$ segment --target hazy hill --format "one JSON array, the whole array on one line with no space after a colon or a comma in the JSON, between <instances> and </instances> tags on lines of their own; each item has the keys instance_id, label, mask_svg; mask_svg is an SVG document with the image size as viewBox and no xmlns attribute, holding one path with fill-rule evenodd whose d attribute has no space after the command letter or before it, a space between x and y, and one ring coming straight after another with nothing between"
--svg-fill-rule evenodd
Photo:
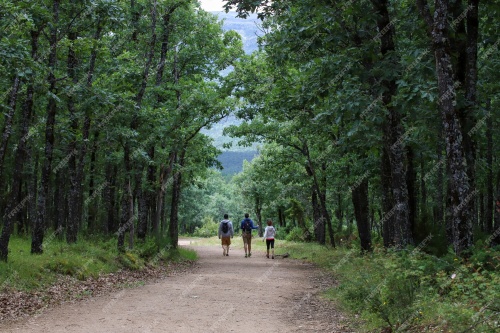
<instances>
[{"instance_id":1,"label":"hazy hill","mask_svg":"<svg viewBox=\"0 0 500 333\"><path fill-rule=\"evenodd\" d=\"M223 13L225 12L211 12L214 14L218 15L219 19L224 21L223 27L224 31L233 30L239 33L242 37L243 42L243 46L245 53L249 54L258 49L257 38L263 34L259 27L261 21L257 19L257 17L255 14L246 19L236 18L236 12Z\"/></svg>"},{"instance_id":2,"label":"hazy hill","mask_svg":"<svg viewBox=\"0 0 500 333\"><path fill-rule=\"evenodd\" d=\"M214 145L224 151L218 158L224 169L222 173L226 175L232 175L241 171L244 160L251 161L257 153L256 145L249 147L241 147L236 144L238 140L223 135L224 128L230 125L236 125L242 122L235 117L231 116L214 125L209 129L203 129L202 133L206 134L214 139ZM248 54L258 50L257 38L263 34L259 29L260 20L258 20L256 15L252 15L246 19L236 18L236 12L231 12L227 13L223 12L211 12L218 15L219 19L224 22L223 27L224 31L233 30L239 33L242 37L244 51ZM232 147L224 150L223 145L232 141Z\"/></svg>"},{"instance_id":3,"label":"hazy hill","mask_svg":"<svg viewBox=\"0 0 500 333\"><path fill-rule=\"evenodd\" d=\"M242 171L242 166L244 160L250 161L258 154L257 151L224 151L218 158L223 166L222 174L227 175L233 175Z\"/></svg>"}]
</instances>

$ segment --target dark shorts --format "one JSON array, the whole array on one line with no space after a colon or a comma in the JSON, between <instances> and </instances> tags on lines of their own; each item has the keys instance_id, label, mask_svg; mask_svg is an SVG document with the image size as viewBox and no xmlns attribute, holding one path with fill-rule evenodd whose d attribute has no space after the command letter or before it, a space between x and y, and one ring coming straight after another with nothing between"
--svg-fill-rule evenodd
<instances>
[{"instance_id":1,"label":"dark shorts","mask_svg":"<svg viewBox=\"0 0 500 333\"><path fill-rule=\"evenodd\" d=\"M231 245L231 242L230 237L221 237L221 242L223 246L225 245L229 245L227 246Z\"/></svg>"},{"instance_id":2,"label":"dark shorts","mask_svg":"<svg viewBox=\"0 0 500 333\"><path fill-rule=\"evenodd\" d=\"M266 239L266 245L268 250L270 249L268 248L273 248L274 250L274 244L275 240L273 239Z\"/></svg>"}]
</instances>

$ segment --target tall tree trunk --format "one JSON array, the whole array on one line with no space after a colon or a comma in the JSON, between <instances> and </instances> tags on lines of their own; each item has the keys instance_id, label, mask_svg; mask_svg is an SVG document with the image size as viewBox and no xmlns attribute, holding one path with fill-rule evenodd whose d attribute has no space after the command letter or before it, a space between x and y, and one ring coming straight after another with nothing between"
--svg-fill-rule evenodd
<instances>
[{"instance_id":1,"label":"tall tree trunk","mask_svg":"<svg viewBox=\"0 0 500 333\"><path fill-rule=\"evenodd\" d=\"M141 228L147 229L147 208L145 202L145 196L144 192L142 188L142 178L144 170L144 165L138 165L135 171L135 179L134 198L134 202L137 202L137 219L138 217L137 227L138 233Z\"/></svg>"},{"instance_id":2,"label":"tall tree trunk","mask_svg":"<svg viewBox=\"0 0 500 333\"><path fill-rule=\"evenodd\" d=\"M117 224L116 221L118 214L115 214L117 210L116 203L116 197L117 177L118 169L116 165L112 165L110 161L107 161L106 166L106 181L109 185L105 188L104 193L104 201L106 209L106 220L104 224L104 228L107 233L115 232Z\"/></svg>"},{"instance_id":3,"label":"tall tree trunk","mask_svg":"<svg viewBox=\"0 0 500 333\"><path fill-rule=\"evenodd\" d=\"M495 205L494 208L495 208L494 215L494 224L493 233L491 237L490 246L495 246L500 245L500 169L497 176L496 193Z\"/></svg>"},{"instance_id":4,"label":"tall tree trunk","mask_svg":"<svg viewBox=\"0 0 500 333\"><path fill-rule=\"evenodd\" d=\"M322 210L322 215L325 217L327 225L330 241L330 245L335 248L335 244L334 233L331 218L329 212L327 208L327 174L326 165L324 162L321 167L322 169L322 185L323 191L319 192L319 196Z\"/></svg>"},{"instance_id":5,"label":"tall tree trunk","mask_svg":"<svg viewBox=\"0 0 500 333\"><path fill-rule=\"evenodd\" d=\"M161 44L160 59L157 68L155 87L160 87L163 81L163 76L166 63L166 56L169 48L170 30L170 20L173 13L179 5L177 4L170 8L162 17L163 29L161 40ZM156 167L153 163L148 166L147 184L148 183L147 193L145 199L146 211L150 214L153 226L153 231L157 232L158 221L152 221L156 218L155 209L155 194L154 190L155 186L156 171ZM146 238L147 228L147 219L145 222L140 220L138 228L138 237L142 239ZM148 150L148 155L151 160L154 160L155 152L155 145L151 144ZM160 94L157 94L156 98L157 104L161 103L163 99ZM159 186L162 186L161 181Z\"/></svg>"},{"instance_id":6,"label":"tall tree trunk","mask_svg":"<svg viewBox=\"0 0 500 333\"><path fill-rule=\"evenodd\" d=\"M320 181L323 182L327 179L325 178L319 179L314 167L309 151L308 147L306 143L304 143L302 151L303 155L307 158L306 171L308 175L312 177L313 181L313 186L315 191L318 196L319 200L319 204L321 216L319 220L314 224L318 223L318 228L324 228L320 225L327 225L330 237L330 243L332 247L335 247L335 242L331 220L330 216L328 212L326 200L326 188L322 188Z\"/></svg>"},{"instance_id":7,"label":"tall tree trunk","mask_svg":"<svg viewBox=\"0 0 500 333\"><path fill-rule=\"evenodd\" d=\"M486 157L487 167L488 168L486 186L487 186L486 205L486 211L484 224L486 233L491 234L493 230L493 223L494 201L494 186L493 163L493 121L489 120L487 123L486 133L487 145ZM489 99L487 102L487 108L489 114L491 112L490 107L491 107Z\"/></svg>"},{"instance_id":8,"label":"tall tree trunk","mask_svg":"<svg viewBox=\"0 0 500 333\"><path fill-rule=\"evenodd\" d=\"M449 7L448 0L435 0L435 11L432 18L429 8L423 0L416 0L425 19L430 25L432 42L436 61L436 69L438 80L439 102L444 129L444 135L446 144L447 164L450 174L449 180L450 208L450 224L452 228L453 245L455 253L459 255L471 247L473 242L471 218L473 214L470 210L469 201L473 199L476 193L470 189L465 156L462 144L463 139L457 112L455 108L456 102L455 86L453 80L454 75L449 46L449 38L447 34Z\"/></svg>"},{"instance_id":9,"label":"tall tree trunk","mask_svg":"<svg viewBox=\"0 0 500 333\"><path fill-rule=\"evenodd\" d=\"M434 223L443 226L445 223L445 212L443 207L445 206L444 192L444 188L445 184L444 179L445 168L444 167L446 164L443 155L444 146L443 129L442 124L439 129L437 149L437 167L436 190L434 216Z\"/></svg>"},{"instance_id":10,"label":"tall tree trunk","mask_svg":"<svg viewBox=\"0 0 500 333\"><path fill-rule=\"evenodd\" d=\"M55 206L53 226L54 230L59 230L57 229L63 230L67 225L67 221L66 217L68 216L68 201L66 200L67 196L67 188L66 184L67 180L67 173L59 172L56 173L54 194L55 202L60 203Z\"/></svg>"},{"instance_id":11,"label":"tall tree trunk","mask_svg":"<svg viewBox=\"0 0 500 333\"><path fill-rule=\"evenodd\" d=\"M140 210L139 215L138 230L137 232L138 238L144 240L146 237L148 230L148 224L152 227L153 221L155 217L154 213L155 211L155 192L154 190L156 186L155 184L156 178L156 167L153 163L149 163L147 170L147 174L146 178L148 186L142 189L142 196L139 203L139 207L143 206L143 211ZM153 161L155 156L155 146L151 145L148 151L149 160Z\"/></svg>"},{"instance_id":12,"label":"tall tree trunk","mask_svg":"<svg viewBox=\"0 0 500 333\"><path fill-rule=\"evenodd\" d=\"M134 231L135 227L134 220L136 219L134 209L134 198L131 184L129 184L128 195L128 207L129 211L128 213L129 219L127 223L129 226L129 249L132 249L134 246Z\"/></svg>"},{"instance_id":13,"label":"tall tree trunk","mask_svg":"<svg viewBox=\"0 0 500 333\"><path fill-rule=\"evenodd\" d=\"M407 172L407 183L409 203L409 221L411 229L412 234L415 235L418 229L417 223L418 205L418 199L416 191L417 188L416 179L417 178L416 171L414 164L414 155L412 147L407 147L407 165L408 163Z\"/></svg>"},{"instance_id":14,"label":"tall tree trunk","mask_svg":"<svg viewBox=\"0 0 500 333\"><path fill-rule=\"evenodd\" d=\"M50 71L48 77L49 87L49 91L53 96L49 97L47 109L47 114L45 134L45 156L41 178L41 185L38 192L37 205L37 214L33 228L31 248L31 253L43 253L42 245L46 226L47 200L49 193L49 186L53 155L55 118L57 110L57 105L55 96L57 92L56 89L57 81L55 74L57 59L58 26L59 14L59 0L53 0L53 15L52 26L50 36L50 51L48 65Z\"/></svg>"},{"instance_id":15,"label":"tall tree trunk","mask_svg":"<svg viewBox=\"0 0 500 333\"><path fill-rule=\"evenodd\" d=\"M37 215L37 210L38 194L37 190L39 185L39 177L38 179L39 174L38 169L39 171L39 155L35 150L35 153L32 149L28 148L29 152L29 156L33 152L33 160L34 158L33 164L30 168L30 176L28 188L29 193L34 193L33 204L28 206L29 212L29 224L26 229L30 232L32 232Z\"/></svg>"},{"instance_id":16,"label":"tall tree trunk","mask_svg":"<svg viewBox=\"0 0 500 333\"><path fill-rule=\"evenodd\" d=\"M85 113L83 122L81 144L77 147L75 141L75 161L77 161L76 167L74 171L75 178L75 182L77 186L75 193L75 203L76 219L74 223L76 230L74 237L75 242L78 229L82 228L83 218L83 190L84 177L85 159L87 152L87 143L90 136L91 120L91 109L87 106ZM87 91L92 91L93 78L97 56L97 47L93 47L90 57L89 64L89 68L87 74L86 85ZM97 26L93 39L96 45L101 37L103 27L101 18L99 17L96 24Z\"/></svg>"},{"instance_id":17,"label":"tall tree trunk","mask_svg":"<svg viewBox=\"0 0 500 333\"><path fill-rule=\"evenodd\" d=\"M18 93L21 83L20 77L16 75L14 78L12 86L10 90L9 99L8 103L9 107L8 111L5 113L5 117L4 126L2 131L2 135L0 143L0 181L2 181L3 169L3 164L5 157L9 140L12 132L12 124L17 102Z\"/></svg>"},{"instance_id":18,"label":"tall tree trunk","mask_svg":"<svg viewBox=\"0 0 500 333\"><path fill-rule=\"evenodd\" d=\"M260 238L261 237L263 236L262 221L262 204L261 200L259 196L258 195L255 199L255 211L259 228L258 233Z\"/></svg>"},{"instance_id":19,"label":"tall tree trunk","mask_svg":"<svg viewBox=\"0 0 500 333\"><path fill-rule=\"evenodd\" d=\"M321 205L319 202L317 188L314 184L312 187L312 194L311 196L313 212L314 223L314 227L313 227L316 239L319 244L324 245L326 241L326 226L325 219L322 214ZM313 176L311 168L305 167L307 172L310 177L314 177Z\"/></svg>"},{"instance_id":20,"label":"tall tree trunk","mask_svg":"<svg viewBox=\"0 0 500 333\"><path fill-rule=\"evenodd\" d=\"M358 186L353 187L352 192L352 200L354 208L354 212L356 220L358 230L358 234L360 239L362 252L367 252L372 250L371 243L371 234L369 220L369 210L368 187L368 179L365 178Z\"/></svg>"},{"instance_id":21,"label":"tall tree trunk","mask_svg":"<svg viewBox=\"0 0 500 333\"><path fill-rule=\"evenodd\" d=\"M170 221L169 225L168 232L172 247L177 249L178 241L178 211L180 200L181 191L182 175L182 170L176 170L173 176L172 193L171 204L170 217ZM183 149L179 157L174 159L178 159L178 163L181 169L184 165L185 149ZM177 155L177 153L174 154Z\"/></svg>"},{"instance_id":22,"label":"tall tree trunk","mask_svg":"<svg viewBox=\"0 0 500 333\"><path fill-rule=\"evenodd\" d=\"M31 196L28 187L28 180L21 180L21 184L20 189L17 196L17 204L21 203L25 198L30 197L31 205L25 205L18 213L14 221L17 223L17 234L19 235L26 236L29 231L29 225L28 227L29 219L29 213L30 211L29 206L32 206L35 201L33 194ZM23 177L27 177L24 174Z\"/></svg>"},{"instance_id":23,"label":"tall tree trunk","mask_svg":"<svg viewBox=\"0 0 500 333\"><path fill-rule=\"evenodd\" d=\"M284 208L280 206L279 208L278 206L278 214L279 226L281 227L285 226L284 215L284 211L283 213Z\"/></svg>"},{"instance_id":24,"label":"tall tree trunk","mask_svg":"<svg viewBox=\"0 0 500 333\"><path fill-rule=\"evenodd\" d=\"M385 143L389 152L391 169L393 198L395 202L394 215L394 245L399 248L405 247L406 245L413 244L413 238L409 216L409 198L404 165L405 158L403 136L403 128L400 115L398 111L392 104L392 98L397 94L397 86L395 77L388 79L383 79L381 83L385 89L382 95L382 100L388 111L385 128L387 141ZM387 66L391 61L396 68L399 64L390 59L394 57L395 49L394 39L395 31L394 25L391 21L388 9L388 0L371 0L374 8L378 15L377 22L379 32L387 31L380 36L380 51L384 58L388 61Z\"/></svg>"},{"instance_id":25,"label":"tall tree trunk","mask_svg":"<svg viewBox=\"0 0 500 333\"><path fill-rule=\"evenodd\" d=\"M68 165L69 180L71 185L69 190L68 203L68 222L66 230L66 240L68 244L76 243L80 217L78 213L78 197L81 186L77 178L77 139L79 127L78 117L72 92L71 91L67 102L70 115L70 122L71 132L73 137L69 145L68 154L69 158ZM71 30L68 34L68 38L69 46L67 60L67 73L75 89L78 83L78 79L76 75L77 60L73 45L77 39L77 33Z\"/></svg>"},{"instance_id":26,"label":"tall tree trunk","mask_svg":"<svg viewBox=\"0 0 500 333\"><path fill-rule=\"evenodd\" d=\"M157 190L156 197L156 211L154 217L152 228L158 240L160 236L160 226L161 220L163 213L164 201L166 189L171 185L173 179L170 179L172 172L176 156L175 152L171 151L169 155L169 161L167 166L162 166L160 172L160 181L161 187Z\"/></svg>"},{"instance_id":27,"label":"tall tree trunk","mask_svg":"<svg viewBox=\"0 0 500 333\"><path fill-rule=\"evenodd\" d=\"M151 66L153 61L157 37L156 33L157 13L157 1L153 0L150 14L151 16L151 34L149 42L149 47L142 75L139 89L137 94L135 97L135 106L133 110L130 128L135 132L139 127L139 115L138 111L141 107L144 96L145 95ZM127 173L127 180L125 186L131 186L132 180L135 178L133 168L131 168ZM122 206L122 210L126 208L127 212L122 212L122 217L128 215L128 211L134 211L134 194L131 203L129 200L130 207ZM128 139L123 149L128 151L130 156L131 143ZM131 3L131 9L134 17L136 9L134 0ZM136 37L135 33L138 31L134 28L133 41ZM124 191L128 191L126 187ZM125 162L126 164L131 162ZM136 170L135 172L141 172ZM133 228L129 229L133 231Z\"/></svg>"},{"instance_id":28,"label":"tall tree trunk","mask_svg":"<svg viewBox=\"0 0 500 333\"><path fill-rule=\"evenodd\" d=\"M421 225L425 227L428 223L427 219L428 215L427 202L427 192L426 183L427 179L424 175L425 168L424 170L425 163L422 152L420 155L420 194L420 219Z\"/></svg>"},{"instance_id":29,"label":"tall tree trunk","mask_svg":"<svg viewBox=\"0 0 500 333\"><path fill-rule=\"evenodd\" d=\"M146 236L148 228L148 222L150 219L150 214L152 207L154 203L152 194L152 190L154 185L155 177L155 173L156 169L154 165L150 164L147 168L147 174L146 178L148 185L147 187L143 187L140 192L140 196L138 199L138 220L137 235L139 239L144 240ZM154 158L154 145L150 147L148 153L149 157L152 161Z\"/></svg>"},{"instance_id":30,"label":"tall tree trunk","mask_svg":"<svg viewBox=\"0 0 500 333\"><path fill-rule=\"evenodd\" d=\"M91 199L94 197L95 186L95 182L94 178L96 170L96 160L98 145L98 139L100 134L99 130L94 133L94 138L91 150L90 164L89 177L89 187L88 198ZM88 207L88 228L91 233L97 232L96 225L97 214L98 210L96 205L90 204ZM107 183L109 187L109 183Z\"/></svg>"},{"instance_id":31,"label":"tall tree trunk","mask_svg":"<svg viewBox=\"0 0 500 333\"><path fill-rule=\"evenodd\" d=\"M382 204L382 213L381 220L384 245L386 248L394 246L394 218L393 211L394 203L391 183L392 183L389 154L385 148L383 147L381 157L381 172Z\"/></svg>"},{"instance_id":32,"label":"tall tree trunk","mask_svg":"<svg viewBox=\"0 0 500 333\"><path fill-rule=\"evenodd\" d=\"M30 195L25 199L21 199L23 163L24 163L26 150L25 149L25 142L23 139L28 130L29 119L31 115L32 95L30 99L30 93L33 94L32 84L30 84L26 101L23 107L23 113L21 129L21 134L18 146L15 154L13 179L11 192L7 197L8 199L4 216L2 232L0 236L0 260L7 261L8 257L8 246L16 217L19 217L25 206L32 199L32 195ZM9 140L5 136L5 130L3 140ZM9 107L12 107L12 103L9 103ZM3 127L8 128L7 123ZM20 79L16 77L18 83ZM11 120L6 119L6 122ZM10 134L10 129L8 131Z\"/></svg>"},{"instance_id":33,"label":"tall tree trunk","mask_svg":"<svg viewBox=\"0 0 500 333\"><path fill-rule=\"evenodd\" d=\"M0 238L0 260L8 261L8 246L16 217L19 224L19 230L23 231L24 227L23 221L26 219L26 215L23 216L23 202L27 197L31 203L26 206L31 207L35 199L33 194L24 197L22 191L22 187L24 175L24 166L29 156L26 139L32 119L33 113L34 87L34 78L31 78L26 91L26 97L22 107L22 116L19 133L20 137L15 154L14 163L14 170L17 171L13 173L12 188L6 208L4 224ZM34 60L36 58L38 49L38 42L40 31L33 30L31 33L31 55ZM17 214L11 214L16 208L20 208ZM10 110L15 109L9 102ZM12 93L10 98L12 101Z\"/></svg>"},{"instance_id":34,"label":"tall tree trunk","mask_svg":"<svg viewBox=\"0 0 500 333\"><path fill-rule=\"evenodd\" d=\"M476 173L475 169L476 151L476 146L472 136L468 134L476 122L475 114L477 113L477 80L478 74L477 69L478 47L479 23L478 10L479 0L468 0L467 14L466 27L466 39L465 46L462 50L465 54L465 69L464 73L465 77L465 98L466 104L465 108L459 109L458 113L462 131L463 142L462 142L464 154L467 162L467 172L469 179L471 189L476 188ZM469 209L471 212L471 222L473 225L477 224L477 209L476 200L469 200Z\"/></svg>"},{"instance_id":35,"label":"tall tree trunk","mask_svg":"<svg viewBox=\"0 0 500 333\"><path fill-rule=\"evenodd\" d=\"M335 212L338 223L337 228L337 233L339 233L342 231L343 223L343 218L342 201L342 197L340 193L337 193L337 207Z\"/></svg>"},{"instance_id":36,"label":"tall tree trunk","mask_svg":"<svg viewBox=\"0 0 500 333\"><path fill-rule=\"evenodd\" d=\"M125 249L124 244L126 231L133 230L134 219L133 212L133 196L131 182L131 176L130 176L132 169L130 158L130 151L127 145L124 148L124 159L125 171L127 175L125 178L125 184L122 186L125 190L122 196L121 204L121 208L120 225L118 229L118 241L117 245L119 252L124 252Z\"/></svg>"},{"instance_id":37,"label":"tall tree trunk","mask_svg":"<svg viewBox=\"0 0 500 333\"><path fill-rule=\"evenodd\" d=\"M480 191L478 200L479 206L479 219L478 223L480 223L477 225L483 233L485 230L485 218L486 214L485 207L484 202L485 204L485 199L484 192Z\"/></svg>"}]
</instances>

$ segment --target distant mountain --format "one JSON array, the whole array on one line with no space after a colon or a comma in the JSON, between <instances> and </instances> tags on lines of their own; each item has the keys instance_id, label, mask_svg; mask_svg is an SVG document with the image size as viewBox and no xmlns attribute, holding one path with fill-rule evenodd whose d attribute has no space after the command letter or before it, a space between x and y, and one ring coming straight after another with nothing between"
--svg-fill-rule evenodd
<instances>
[{"instance_id":1,"label":"distant mountain","mask_svg":"<svg viewBox=\"0 0 500 333\"><path fill-rule=\"evenodd\" d=\"M224 175L231 176L242 171L243 163L244 160L250 161L259 154L257 151L241 151L237 152L233 151L226 151L219 155L218 159L221 163L223 167L222 174Z\"/></svg>"},{"instance_id":2,"label":"distant mountain","mask_svg":"<svg viewBox=\"0 0 500 333\"><path fill-rule=\"evenodd\" d=\"M202 133L209 136L214 139L214 145L224 152L218 158L224 169L221 174L228 175L232 175L241 172L244 160L251 161L258 153L256 144L251 147L241 147L237 145L238 139L234 139L223 135L224 128L231 125L238 125L242 121L233 116L230 116L215 124L209 129L203 129ZM259 28L260 21L255 14L246 19L237 18L235 12L211 12L219 17L223 22L223 30L227 31L232 30L236 31L242 36L243 48L246 54L250 54L258 49L258 37L264 34ZM223 144L232 142L232 147L229 149L224 149Z\"/></svg>"},{"instance_id":3,"label":"distant mountain","mask_svg":"<svg viewBox=\"0 0 500 333\"><path fill-rule=\"evenodd\" d=\"M236 16L236 12L212 12L213 14L218 15L219 19L224 21L223 28L225 31L232 30L236 31L242 36L243 46L245 53L249 54L254 51L258 50L258 42L257 44L258 36L263 36L263 32L259 28L261 21L257 19L257 15L255 14L250 15L247 19L237 18Z\"/></svg>"},{"instance_id":4,"label":"distant mountain","mask_svg":"<svg viewBox=\"0 0 500 333\"><path fill-rule=\"evenodd\" d=\"M255 144L250 147L246 147L238 146L238 139L225 136L223 134L224 129L229 126L234 125L238 125L242 123L242 120L239 119L232 115L228 117L211 126L209 129L205 128L200 132L214 139L214 146L224 151L253 151L257 150L257 144ZM223 148L223 144L232 143L232 147L228 149Z\"/></svg>"}]
</instances>

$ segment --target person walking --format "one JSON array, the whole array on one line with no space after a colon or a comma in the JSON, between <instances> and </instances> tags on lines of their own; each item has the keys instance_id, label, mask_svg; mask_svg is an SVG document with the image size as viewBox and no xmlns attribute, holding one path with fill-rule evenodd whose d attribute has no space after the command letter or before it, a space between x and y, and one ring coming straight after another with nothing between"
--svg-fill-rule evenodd
<instances>
[{"instance_id":1,"label":"person walking","mask_svg":"<svg viewBox=\"0 0 500 333\"><path fill-rule=\"evenodd\" d=\"M254 226L253 221L249 218L249 214L245 212L245 217L241 222L240 229L241 227L242 232L243 244L244 242L245 258L252 256L251 255L251 250L252 230L254 229L258 229L258 226Z\"/></svg>"},{"instance_id":2,"label":"person walking","mask_svg":"<svg viewBox=\"0 0 500 333\"><path fill-rule=\"evenodd\" d=\"M229 250L231 243L231 238L233 238L234 234L233 226L231 221L228 218L228 214L224 214L224 218L220 223L218 231L218 238L221 239L221 242L223 250L223 256L229 256Z\"/></svg>"},{"instance_id":3,"label":"person walking","mask_svg":"<svg viewBox=\"0 0 500 333\"><path fill-rule=\"evenodd\" d=\"M272 252L272 259L274 259L274 246L275 240L276 230L274 227L271 219L267 219L267 225L264 232L263 237L263 241L265 240L266 241L267 253L266 257L269 258L270 247Z\"/></svg>"}]
</instances>

